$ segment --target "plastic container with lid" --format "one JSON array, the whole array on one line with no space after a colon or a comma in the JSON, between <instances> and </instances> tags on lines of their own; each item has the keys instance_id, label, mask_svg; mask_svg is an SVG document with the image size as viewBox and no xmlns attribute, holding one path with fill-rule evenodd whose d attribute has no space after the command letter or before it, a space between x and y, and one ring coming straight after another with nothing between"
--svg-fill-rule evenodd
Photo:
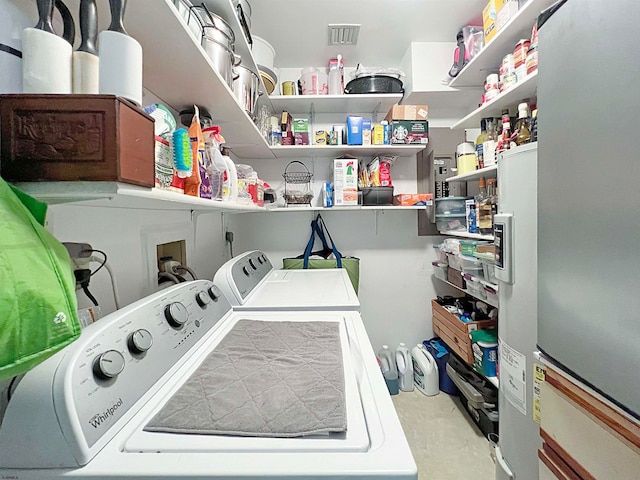
<instances>
[{"instance_id":1,"label":"plastic container with lid","mask_svg":"<svg viewBox=\"0 0 640 480\"><path fill-rule=\"evenodd\" d=\"M459 255L459 259L461 264L463 274L464 273L470 274L480 279L484 279L483 269L481 261L477 258L465 255Z\"/></svg>"},{"instance_id":2,"label":"plastic container with lid","mask_svg":"<svg viewBox=\"0 0 640 480\"><path fill-rule=\"evenodd\" d=\"M302 70L300 79L301 83L302 95L324 95L328 94L328 78L327 74L313 67L307 67Z\"/></svg>"},{"instance_id":3,"label":"plastic container with lid","mask_svg":"<svg viewBox=\"0 0 640 480\"><path fill-rule=\"evenodd\" d=\"M496 329L488 329L486 330L475 330L470 333L474 358L474 368L480 373L485 376L490 377L496 376L498 340Z\"/></svg>"},{"instance_id":4,"label":"plastic container with lid","mask_svg":"<svg viewBox=\"0 0 640 480\"><path fill-rule=\"evenodd\" d=\"M482 282L484 286L485 292L487 296L487 300L496 304L498 303L498 285L489 283L485 280L482 281Z\"/></svg>"},{"instance_id":5,"label":"plastic container with lid","mask_svg":"<svg viewBox=\"0 0 640 480\"><path fill-rule=\"evenodd\" d=\"M416 388L424 394L428 396L436 396L439 392L439 373L438 366L435 359L427 349L421 344L419 344L411 350L411 356L413 360L413 378Z\"/></svg>"},{"instance_id":6,"label":"plastic container with lid","mask_svg":"<svg viewBox=\"0 0 640 480\"><path fill-rule=\"evenodd\" d=\"M394 395L398 394L399 390L398 370L397 369L395 356L393 352L389 349L388 345L383 345L382 349L378 353L378 358L383 376L384 376L390 395Z\"/></svg>"},{"instance_id":7,"label":"plastic container with lid","mask_svg":"<svg viewBox=\"0 0 640 480\"><path fill-rule=\"evenodd\" d=\"M436 261L437 262L432 262L432 264L434 268L434 275L439 279L445 281L447 281L447 271L448 265L446 262L442 262Z\"/></svg>"},{"instance_id":8,"label":"plastic container with lid","mask_svg":"<svg viewBox=\"0 0 640 480\"><path fill-rule=\"evenodd\" d=\"M399 385L400 391L414 391L413 367L413 363L410 351L409 350L404 343L400 343L395 353L398 372Z\"/></svg>"},{"instance_id":9,"label":"plastic container with lid","mask_svg":"<svg viewBox=\"0 0 640 480\"><path fill-rule=\"evenodd\" d=\"M441 232L458 231L466 231L466 216L464 213L461 215L436 215L436 226L437 230Z\"/></svg>"},{"instance_id":10,"label":"plastic container with lid","mask_svg":"<svg viewBox=\"0 0 640 480\"><path fill-rule=\"evenodd\" d=\"M465 203L467 199L471 199L473 197L444 197L440 198L436 198L435 201L436 211L436 215L466 215L466 207ZM474 153L475 156L475 150Z\"/></svg>"},{"instance_id":11,"label":"plastic container with lid","mask_svg":"<svg viewBox=\"0 0 640 480\"><path fill-rule=\"evenodd\" d=\"M474 256L479 259L482 263L484 278L486 281L492 284L497 284L497 279L495 275L495 258L494 254L490 253L481 253L475 252Z\"/></svg>"},{"instance_id":12,"label":"plastic container with lid","mask_svg":"<svg viewBox=\"0 0 640 480\"><path fill-rule=\"evenodd\" d=\"M477 298L486 299L486 292L484 286L479 278L472 275L466 272L463 276L466 282L466 287L469 293Z\"/></svg>"}]
</instances>

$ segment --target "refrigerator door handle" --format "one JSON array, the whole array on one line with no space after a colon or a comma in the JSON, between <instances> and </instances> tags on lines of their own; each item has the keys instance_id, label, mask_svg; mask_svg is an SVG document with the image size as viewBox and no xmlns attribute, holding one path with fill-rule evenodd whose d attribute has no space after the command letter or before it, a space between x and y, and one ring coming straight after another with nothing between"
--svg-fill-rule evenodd
<instances>
[{"instance_id":1,"label":"refrigerator door handle","mask_svg":"<svg viewBox=\"0 0 640 480\"><path fill-rule=\"evenodd\" d=\"M500 449L500 445L493 443L493 455L496 465L496 480L514 480L514 475L509 466L505 460Z\"/></svg>"}]
</instances>

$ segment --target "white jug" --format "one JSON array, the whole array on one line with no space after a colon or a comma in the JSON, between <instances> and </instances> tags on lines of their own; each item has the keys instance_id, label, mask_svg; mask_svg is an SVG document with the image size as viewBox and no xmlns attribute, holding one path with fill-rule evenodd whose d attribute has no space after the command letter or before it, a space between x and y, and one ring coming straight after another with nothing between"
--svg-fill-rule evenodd
<instances>
[{"instance_id":1,"label":"white jug","mask_svg":"<svg viewBox=\"0 0 640 480\"><path fill-rule=\"evenodd\" d=\"M404 343L400 343L398 348L396 350L396 362L398 370L399 386L400 390L405 391L414 391L413 364L410 352Z\"/></svg>"},{"instance_id":2,"label":"white jug","mask_svg":"<svg viewBox=\"0 0 640 480\"><path fill-rule=\"evenodd\" d=\"M419 344L412 349L414 380L416 387L424 394L428 396L433 396L439 394L439 384L438 367L434 358L422 344Z\"/></svg>"}]
</instances>

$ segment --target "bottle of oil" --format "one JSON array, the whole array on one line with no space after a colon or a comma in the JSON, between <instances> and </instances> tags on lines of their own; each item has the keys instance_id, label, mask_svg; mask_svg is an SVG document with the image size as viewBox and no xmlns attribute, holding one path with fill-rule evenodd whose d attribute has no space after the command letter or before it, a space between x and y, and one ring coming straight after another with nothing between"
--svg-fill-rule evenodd
<instances>
[{"instance_id":1,"label":"bottle of oil","mask_svg":"<svg viewBox=\"0 0 640 480\"><path fill-rule=\"evenodd\" d=\"M475 144L477 159L477 169L484 168L485 164L484 163L484 156L483 152L484 144L487 138L487 127L486 123L487 119L483 118L481 121L481 131L476 139Z\"/></svg>"},{"instance_id":2,"label":"bottle of oil","mask_svg":"<svg viewBox=\"0 0 640 480\"><path fill-rule=\"evenodd\" d=\"M476 198L476 212L478 228L481 234L491 234L493 230L490 198L487 191L485 178L481 176L479 183L479 192Z\"/></svg>"},{"instance_id":3,"label":"bottle of oil","mask_svg":"<svg viewBox=\"0 0 640 480\"><path fill-rule=\"evenodd\" d=\"M516 132L515 141L516 145L522 145L531 142L531 133L528 124L528 107L527 103L520 103L518 106L518 113L519 111L518 120L516 126Z\"/></svg>"}]
</instances>

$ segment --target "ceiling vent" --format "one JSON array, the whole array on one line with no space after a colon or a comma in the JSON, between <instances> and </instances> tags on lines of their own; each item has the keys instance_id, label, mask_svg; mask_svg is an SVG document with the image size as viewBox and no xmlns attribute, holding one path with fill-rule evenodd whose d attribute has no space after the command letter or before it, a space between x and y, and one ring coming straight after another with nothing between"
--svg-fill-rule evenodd
<instances>
[{"instance_id":1,"label":"ceiling vent","mask_svg":"<svg viewBox=\"0 0 640 480\"><path fill-rule=\"evenodd\" d=\"M329 32L329 46L335 46L356 45L361 25L357 24L328 24Z\"/></svg>"}]
</instances>

